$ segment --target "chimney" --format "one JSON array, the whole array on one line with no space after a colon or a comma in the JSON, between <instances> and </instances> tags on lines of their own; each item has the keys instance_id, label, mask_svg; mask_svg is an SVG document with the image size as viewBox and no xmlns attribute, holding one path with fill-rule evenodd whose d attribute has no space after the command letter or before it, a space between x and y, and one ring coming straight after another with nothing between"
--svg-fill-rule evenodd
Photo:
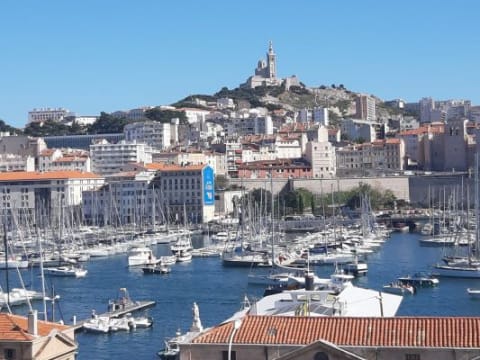
<instances>
[{"instance_id":1,"label":"chimney","mask_svg":"<svg viewBox=\"0 0 480 360\"><path fill-rule=\"evenodd\" d=\"M38 327L37 310L33 310L28 313L28 333L30 333L32 335L37 336L38 334Z\"/></svg>"}]
</instances>

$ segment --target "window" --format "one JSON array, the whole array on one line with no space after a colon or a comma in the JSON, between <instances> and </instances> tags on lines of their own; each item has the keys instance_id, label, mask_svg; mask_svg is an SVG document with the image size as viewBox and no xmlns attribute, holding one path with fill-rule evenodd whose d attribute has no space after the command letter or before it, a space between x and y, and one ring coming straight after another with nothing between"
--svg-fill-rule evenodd
<instances>
[{"instance_id":1,"label":"window","mask_svg":"<svg viewBox=\"0 0 480 360\"><path fill-rule=\"evenodd\" d=\"M16 358L15 349L11 349L8 348L4 349L4 358L7 360L12 360Z\"/></svg>"},{"instance_id":2,"label":"window","mask_svg":"<svg viewBox=\"0 0 480 360\"><path fill-rule=\"evenodd\" d=\"M406 354L405 356L405 360L419 360L421 359L420 354Z\"/></svg>"},{"instance_id":3,"label":"window","mask_svg":"<svg viewBox=\"0 0 480 360\"><path fill-rule=\"evenodd\" d=\"M223 360L227 360L229 359L228 355L228 351L222 351L222 358ZM230 355L231 355L230 359L232 360L236 360L236 353L235 351L231 351Z\"/></svg>"}]
</instances>

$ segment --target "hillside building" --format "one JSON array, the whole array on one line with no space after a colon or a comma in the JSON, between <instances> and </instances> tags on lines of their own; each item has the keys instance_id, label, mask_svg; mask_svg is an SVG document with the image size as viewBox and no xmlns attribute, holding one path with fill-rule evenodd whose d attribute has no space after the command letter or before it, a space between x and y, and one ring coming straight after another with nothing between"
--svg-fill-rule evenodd
<instances>
[{"instance_id":1,"label":"hillside building","mask_svg":"<svg viewBox=\"0 0 480 360\"><path fill-rule=\"evenodd\" d=\"M131 162L138 163L152 163L152 150L150 146L143 143L129 142L123 140L115 144L110 143L105 140L101 140L90 146L90 154L92 166L92 172L103 175L113 174L120 171L121 166Z\"/></svg>"},{"instance_id":2,"label":"hillside building","mask_svg":"<svg viewBox=\"0 0 480 360\"><path fill-rule=\"evenodd\" d=\"M171 134L170 130L171 126L169 123L162 123L154 121L146 121L142 122L138 122L127 124L124 128L125 140L129 142L145 143L154 149L162 150L171 146Z\"/></svg>"}]
</instances>

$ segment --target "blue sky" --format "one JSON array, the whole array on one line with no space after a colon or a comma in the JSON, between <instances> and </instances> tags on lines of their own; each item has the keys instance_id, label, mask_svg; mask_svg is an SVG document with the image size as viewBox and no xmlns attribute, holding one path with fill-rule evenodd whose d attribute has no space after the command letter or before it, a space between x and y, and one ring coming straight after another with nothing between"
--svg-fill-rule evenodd
<instances>
[{"instance_id":1,"label":"blue sky","mask_svg":"<svg viewBox=\"0 0 480 360\"><path fill-rule=\"evenodd\" d=\"M269 40L273 41L278 61L278 75L282 77L295 74L308 86L343 84L351 90L373 94L383 99L403 98L413 102L426 95L437 99L458 98L471 99L474 104L480 104L480 73L478 69L480 47L478 21L480 2L475 0L435 1L336 0L332 1L310 0L281 1L169 0L132 1L88 0L67 1L63 0L5 0L0 3L0 119L13 126L22 127L26 124L28 110L41 107L64 107L81 115L91 115L147 105L169 104L192 94L216 92L224 86L235 88L253 73L257 61L265 56Z\"/></svg>"}]
</instances>

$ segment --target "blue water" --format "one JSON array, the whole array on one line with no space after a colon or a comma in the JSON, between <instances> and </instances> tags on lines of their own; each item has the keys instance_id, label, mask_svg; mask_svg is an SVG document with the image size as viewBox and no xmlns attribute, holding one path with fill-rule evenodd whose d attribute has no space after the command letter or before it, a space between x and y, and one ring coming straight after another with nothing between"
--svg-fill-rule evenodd
<instances>
[{"instance_id":1,"label":"blue water","mask_svg":"<svg viewBox=\"0 0 480 360\"><path fill-rule=\"evenodd\" d=\"M140 329L127 333L117 333L102 335L79 332L76 337L79 344L79 353L76 359L130 359L134 356L138 359L156 359L156 352L163 347L163 338L173 336L177 328L183 332L189 329L192 319L191 310L194 300L198 304L203 327L210 327L224 320L238 310L246 293L251 298L262 296L263 288L247 285L248 269L222 267L220 258L195 258L192 263L174 265L169 275L144 275L141 269L128 269L125 255L93 260L86 264L89 272L86 278L79 279L57 278L49 279L47 285L60 295L59 306L54 309L57 321L62 314L65 322L70 323L74 314L79 319L88 318L94 308L98 313L106 311L108 300L117 296L119 288L126 286L133 300L155 300L157 305L148 310L148 314L154 318L154 326L150 329ZM416 234L393 234L378 252L368 256L369 271L368 275L355 281L359 286L377 289L401 276L431 270L431 266L441 258L443 252L442 248L420 247ZM480 316L480 301L471 299L466 292L466 287L480 287L480 280L448 279L442 278L437 288L421 288L416 295L405 297L397 315L429 315L433 316L458 315ZM25 282L34 284L38 290L38 277L25 271L23 275ZM322 277L328 277L332 272L332 267L316 267L315 272ZM155 249L157 255L169 254L169 246L159 244ZM15 308L16 312L26 314L26 308ZM15 274L11 272L12 283ZM5 279L0 279L3 287Z\"/></svg>"}]
</instances>

